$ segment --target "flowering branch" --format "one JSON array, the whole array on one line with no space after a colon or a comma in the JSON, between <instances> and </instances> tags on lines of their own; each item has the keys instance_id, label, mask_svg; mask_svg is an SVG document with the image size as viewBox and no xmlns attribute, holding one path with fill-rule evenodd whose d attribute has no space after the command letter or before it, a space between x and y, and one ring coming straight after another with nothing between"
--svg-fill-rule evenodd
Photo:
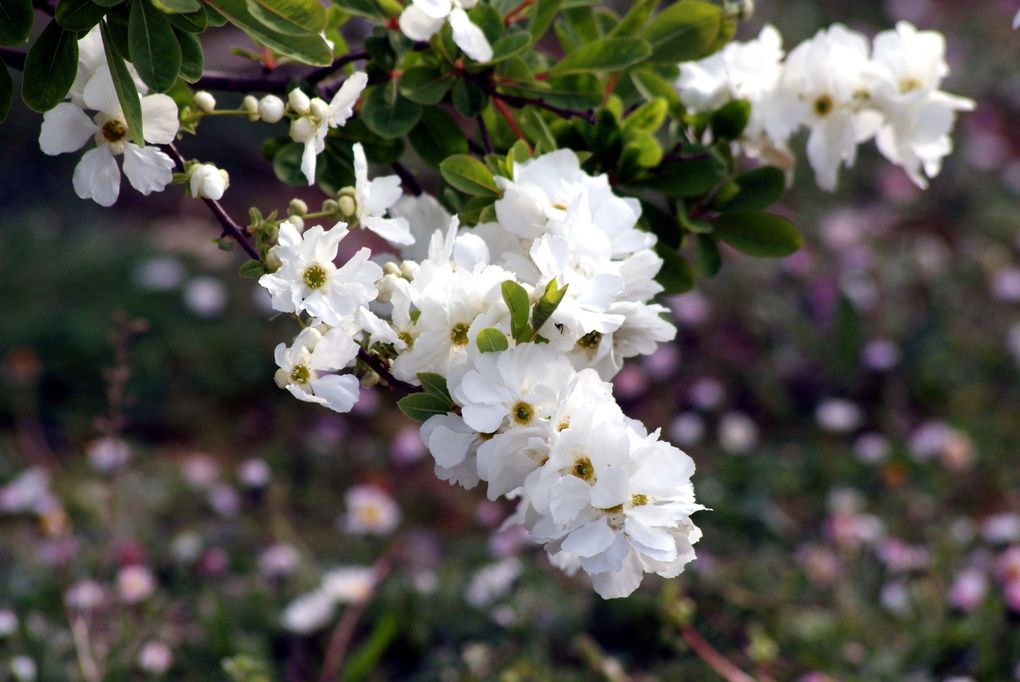
<instances>
[{"instance_id":1,"label":"flowering branch","mask_svg":"<svg viewBox=\"0 0 1020 682\"><path fill-rule=\"evenodd\" d=\"M381 359L363 349L358 350L358 357L361 360L382 378L390 388L399 393L406 396L414 393L421 392L419 388L395 378Z\"/></svg>"},{"instance_id":2,"label":"flowering branch","mask_svg":"<svg viewBox=\"0 0 1020 682\"><path fill-rule=\"evenodd\" d=\"M197 89L216 90L247 93L254 92L264 92L276 94L286 94L288 90L288 85L294 82L295 78L285 78L266 75L258 76L244 76L214 71L208 71L193 85ZM314 70L301 79L314 86L328 78L345 65L369 58L368 52L363 51L349 53L335 60L331 65Z\"/></svg>"},{"instance_id":3,"label":"flowering branch","mask_svg":"<svg viewBox=\"0 0 1020 682\"><path fill-rule=\"evenodd\" d=\"M219 202L208 198L202 199L220 223L222 230L221 236L228 236L235 240L253 260L262 261L259 253L247 238L243 228L230 217ZM185 170L185 159L171 142L162 147L180 167L182 172Z\"/></svg>"}]
</instances>

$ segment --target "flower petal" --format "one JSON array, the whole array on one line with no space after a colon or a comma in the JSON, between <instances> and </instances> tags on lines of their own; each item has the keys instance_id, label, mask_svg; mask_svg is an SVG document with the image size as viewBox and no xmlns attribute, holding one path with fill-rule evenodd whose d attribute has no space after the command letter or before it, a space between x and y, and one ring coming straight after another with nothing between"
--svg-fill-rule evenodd
<instances>
[{"instance_id":1,"label":"flower petal","mask_svg":"<svg viewBox=\"0 0 1020 682\"><path fill-rule=\"evenodd\" d=\"M399 18L399 25L402 32L409 38L416 41L427 41L440 30L445 22L445 17L436 19L429 16L416 5L409 5L401 14Z\"/></svg>"},{"instance_id":2,"label":"flower petal","mask_svg":"<svg viewBox=\"0 0 1020 682\"><path fill-rule=\"evenodd\" d=\"M81 148L98 129L98 128L80 108L68 102L63 102L44 114L43 122L40 130L39 141L41 149L45 154L54 155L76 151Z\"/></svg>"},{"instance_id":3,"label":"flower petal","mask_svg":"<svg viewBox=\"0 0 1020 682\"><path fill-rule=\"evenodd\" d=\"M173 141L178 131L179 126L177 105L169 96L162 94L154 94L142 97L141 102L143 121L143 137L146 142L154 144L168 144Z\"/></svg>"},{"instance_id":4,"label":"flower petal","mask_svg":"<svg viewBox=\"0 0 1020 682\"><path fill-rule=\"evenodd\" d=\"M125 143L124 148L124 173L133 187L143 195L161 191L172 182L174 162L167 154L152 146L141 148L133 143Z\"/></svg>"},{"instance_id":5,"label":"flower petal","mask_svg":"<svg viewBox=\"0 0 1020 682\"><path fill-rule=\"evenodd\" d=\"M457 8L450 13L449 20L453 33L454 41L462 51L474 60L480 62L487 62L493 58L493 50L481 29L470 21L469 17L463 9Z\"/></svg>"},{"instance_id":6,"label":"flower petal","mask_svg":"<svg viewBox=\"0 0 1020 682\"><path fill-rule=\"evenodd\" d=\"M93 200L100 205L106 207L112 206L118 198L120 183L120 170L108 145L102 145L87 151L76 166L73 176L73 184L75 191L80 198Z\"/></svg>"}]
</instances>

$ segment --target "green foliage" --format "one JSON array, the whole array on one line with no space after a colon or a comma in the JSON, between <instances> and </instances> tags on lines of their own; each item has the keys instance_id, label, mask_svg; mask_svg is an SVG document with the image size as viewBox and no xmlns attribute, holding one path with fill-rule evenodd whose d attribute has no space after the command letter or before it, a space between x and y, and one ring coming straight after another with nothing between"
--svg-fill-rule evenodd
<instances>
[{"instance_id":1,"label":"green foliage","mask_svg":"<svg viewBox=\"0 0 1020 682\"><path fill-rule=\"evenodd\" d=\"M117 52L114 47L107 24L104 22L101 26L101 35L115 90L133 140L140 146L144 145L142 112L139 94L135 83L122 57Z\"/></svg>"},{"instance_id":2,"label":"green foliage","mask_svg":"<svg viewBox=\"0 0 1020 682\"><path fill-rule=\"evenodd\" d=\"M673 63L699 59L718 49L715 43L723 27L724 14L719 6L697 0L683 0L670 6L656 16L651 23L647 32L647 38L652 47L651 61Z\"/></svg>"},{"instance_id":3,"label":"green foliage","mask_svg":"<svg viewBox=\"0 0 1020 682\"><path fill-rule=\"evenodd\" d=\"M22 95L25 102L29 107L39 112L44 112L56 106L64 97L69 90L75 78L78 62L77 34L64 30L56 21L51 21L33 45L26 56L22 89Z\"/></svg>"},{"instance_id":4,"label":"green foliage","mask_svg":"<svg viewBox=\"0 0 1020 682\"><path fill-rule=\"evenodd\" d=\"M156 9L150 0L135 0L131 5L128 29L128 43L131 60L143 82L157 92L165 92L175 83L182 60L181 47L165 14Z\"/></svg>"},{"instance_id":5,"label":"green foliage","mask_svg":"<svg viewBox=\"0 0 1020 682\"><path fill-rule=\"evenodd\" d=\"M286 35L297 36L320 33L325 29L326 21L325 7L316 0L246 0L246 6L251 15L268 27ZM179 2L188 0L174 0Z\"/></svg>"},{"instance_id":6,"label":"green foliage","mask_svg":"<svg viewBox=\"0 0 1020 682\"><path fill-rule=\"evenodd\" d=\"M769 258L784 257L790 255L799 249L802 243L802 237L791 222L777 215L753 211L732 211L720 215L714 222L714 234L738 250L748 255Z\"/></svg>"},{"instance_id":7,"label":"green foliage","mask_svg":"<svg viewBox=\"0 0 1020 682\"><path fill-rule=\"evenodd\" d=\"M530 301L526 290L514 281L508 280L501 285L502 298L507 305L511 315L511 335L516 342L528 341L532 332L529 321L530 309Z\"/></svg>"},{"instance_id":8,"label":"green foliage","mask_svg":"<svg viewBox=\"0 0 1020 682\"><path fill-rule=\"evenodd\" d=\"M309 33L301 35L286 34L264 23L250 12L245 0L208 0L208 4L232 23L247 33L253 39L265 45L282 55L306 64L324 66L332 63L332 54L324 38L317 34Z\"/></svg>"},{"instance_id":9,"label":"green foliage","mask_svg":"<svg viewBox=\"0 0 1020 682\"><path fill-rule=\"evenodd\" d=\"M536 335L550 318L557 308L566 294L568 286L566 285L559 289L554 278L548 283L542 296L535 304L532 313L532 328Z\"/></svg>"},{"instance_id":10,"label":"green foliage","mask_svg":"<svg viewBox=\"0 0 1020 682\"><path fill-rule=\"evenodd\" d=\"M58 24L69 31L86 32L98 23L106 13L106 8L89 0L61 0L55 11L54 17Z\"/></svg>"},{"instance_id":11,"label":"green foliage","mask_svg":"<svg viewBox=\"0 0 1020 682\"><path fill-rule=\"evenodd\" d=\"M33 24L34 14L32 0L0 0L0 45L16 45L25 41L28 37Z\"/></svg>"},{"instance_id":12,"label":"green foliage","mask_svg":"<svg viewBox=\"0 0 1020 682\"><path fill-rule=\"evenodd\" d=\"M574 73L623 70L642 61L651 55L651 49L647 42L633 38L604 38L586 44L573 51L555 65L549 74L560 76Z\"/></svg>"},{"instance_id":13,"label":"green foliage","mask_svg":"<svg viewBox=\"0 0 1020 682\"><path fill-rule=\"evenodd\" d=\"M402 96L396 79L367 89L364 95L361 113L365 124L371 131L386 139L394 139L404 136L412 130L421 118L422 110L420 105Z\"/></svg>"},{"instance_id":14,"label":"green foliage","mask_svg":"<svg viewBox=\"0 0 1020 682\"><path fill-rule=\"evenodd\" d=\"M504 333L497 329L493 328L486 328L479 331L476 342L479 349L483 353L503 351L509 349L509 343Z\"/></svg>"},{"instance_id":15,"label":"green foliage","mask_svg":"<svg viewBox=\"0 0 1020 682\"><path fill-rule=\"evenodd\" d=\"M426 393L443 398L446 400L451 410L455 407L453 400L448 388L446 378L439 374L422 372L417 375L422 387Z\"/></svg>"},{"instance_id":16,"label":"green foliage","mask_svg":"<svg viewBox=\"0 0 1020 682\"><path fill-rule=\"evenodd\" d=\"M406 416L415 421L422 422L427 421L430 417L448 413L451 408L451 402L438 394L423 392L409 395L398 401L397 405L399 410Z\"/></svg>"},{"instance_id":17,"label":"green foliage","mask_svg":"<svg viewBox=\"0 0 1020 682\"><path fill-rule=\"evenodd\" d=\"M468 155L461 154L450 157L440 164L440 170L444 179L453 187L468 194L483 197L496 197L500 195L500 191L495 182L493 174L483 163Z\"/></svg>"}]
</instances>

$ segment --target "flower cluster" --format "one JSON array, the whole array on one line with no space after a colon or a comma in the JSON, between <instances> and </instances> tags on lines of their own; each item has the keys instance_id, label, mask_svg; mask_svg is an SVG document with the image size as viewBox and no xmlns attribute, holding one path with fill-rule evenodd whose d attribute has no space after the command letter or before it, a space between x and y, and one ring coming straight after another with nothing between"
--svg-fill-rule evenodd
<instances>
[{"instance_id":1,"label":"flower cluster","mask_svg":"<svg viewBox=\"0 0 1020 682\"><path fill-rule=\"evenodd\" d=\"M520 500L514 521L524 524L560 567L591 573L597 591L604 597L624 596L636 589L645 571L675 577L694 556L692 545L701 535L689 518L697 510L690 478L695 466L689 457L623 415L608 383L628 357L650 353L674 337L676 329L660 316L667 309L648 301L662 290L654 279L663 262L654 252L655 236L638 229L640 204L614 195L605 176L586 175L573 151L563 150L512 165L512 177L498 179L503 196L494 203L494 221L463 229L430 197L397 200L383 177L370 182L359 148L355 216L372 228L371 216L392 206L407 234L374 229L413 255L429 229L435 229L422 259L387 264L384 272L363 248L341 269L333 265L338 243L348 232L342 223L328 231L314 226L301 235L292 223L283 223L275 250L280 268L261 278L277 311L306 313L313 318L290 347L277 348L278 383L299 398L348 412L357 398L357 379L336 373L355 363L360 347L389 360L395 377L412 384L426 383L426 376L441 378L447 408L424 422L421 435L434 457L439 478L471 488L484 480L491 499L507 496Z\"/></svg>"},{"instance_id":2,"label":"flower cluster","mask_svg":"<svg viewBox=\"0 0 1020 682\"><path fill-rule=\"evenodd\" d=\"M126 117L121 107L106 58L98 27L94 28L78 42L79 61L76 77L65 101L45 113L39 139L41 149L45 154L56 155L78 151L93 138L97 146L85 152L74 171L73 184L76 194L83 199L92 199L103 207L113 206L119 195L121 172L114 157L123 155L123 171L131 185L144 195L163 190L173 179L173 160L155 146L140 146L132 141ZM168 96L161 94L145 94L149 91L143 82L135 78L140 100L144 141L152 145L171 143L179 128L177 104Z\"/></svg>"},{"instance_id":3,"label":"flower cluster","mask_svg":"<svg viewBox=\"0 0 1020 682\"><path fill-rule=\"evenodd\" d=\"M751 116L740 143L747 155L775 163L785 158L789 164L788 140L801 126L810 129L806 152L820 186L831 191L836 186L840 167L854 165L859 144L874 139L880 152L891 162L902 167L914 183L923 188L940 172L943 158L953 151L950 136L957 112L973 110L974 102L940 90L949 70L945 58L945 39L939 32L919 31L908 22L900 22L895 29L878 34L870 47L865 37L837 23L794 48L784 59L781 36L775 28L767 25L755 41L728 44L724 49L699 62L683 64L676 86L685 105L693 112L710 112L733 100L745 100L751 104Z\"/></svg>"}]
</instances>

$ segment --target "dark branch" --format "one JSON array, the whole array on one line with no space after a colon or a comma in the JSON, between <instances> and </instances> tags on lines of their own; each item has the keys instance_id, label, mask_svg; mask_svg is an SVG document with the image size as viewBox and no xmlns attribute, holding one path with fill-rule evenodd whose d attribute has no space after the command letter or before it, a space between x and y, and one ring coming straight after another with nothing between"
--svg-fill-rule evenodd
<instances>
[{"instance_id":1,"label":"dark branch","mask_svg":"<svg viewBox=\"0 0 1020 682\"><path fill-rule=\"evenodd\" d=\"M384 362L364 349L360 349L358 354L359 358L370 368L383 379L390 388L404 396L420 392L419 388L397 379L392 375Z\"/></svg>"},{"instance_id":2,"label":"dark branch","mask_svg":"<svg viewBox=\"0 0 1020 682\"><path fill-rule=\"evenodd\" d=\"M222 228L221 237L229 237L235 240L253 260L261 261L260 255L245 234L244 229L229 216L218 201L204 198L202 199L219 222ZM185 168L185 159L172 143L161 147L174 159L182 172Z\"/></svg>"},{"instance_id":3,"label":"dark branch","mask_svg":"<svg viewBox=\"0 0 1020 682\"><path fill-rule=\"evenodd\" d=\"M6 47L0 47L0 57L7 66L19 70L23 70L26 57L26 53L22 51Z\"/></svg>"},{"instance_id":4,"label":"dark branch","mask_svg":"<svg viewBox=\"0 0 1020 682\"><path fill-rule=\"evenodd\" d=\"M594 112L591 110L580 111L561 108L546 103L540 99L506 94L499 92L496 96L511 105L519 108L530 105L538 107L554 113L564 118L578 117L584 119L588 122L594 124L595 120Z\"/></svg>"},{"instance_id":5,"label":"dark branch","mask_svg":"<svg viewBox=\"0 0 1020 682\"><path fill-rule=\"evenodd\" d=\"M287 94L288 85L296 81L303 80L314 86L327 79L342 67L353 62L368 59L368 52L361 51L348 54L338 58L330 65L316 69L304 76L285 77L268 75L248 76L212 71L207 71L194 85L195 89L217 90L246 93L255 92L265 92L275 94Z\"/></svg>"},{"instance_id":6,"label":"dark branch","mask_svg":"<svg viewBox=\"0 0 1020 682\"><path fill-rule=\"evenodd\" d=\"M424 192L416 179L405 166L398 161L394 161L391 166L396 173L400 178L405 187L416 196L419 196Z\"/></svg>"},{"instance_id":7,"label":"dark branch","mask_svg":"<svg viewBox=\"0 0 1020 682\"><path fill-rule=\"evenodd\" d=\"M369 55L367 51L360 51L347 54L335 60L332 65L318 68L303 79L313 86L327 79L340 69L350 63L368 59Z\"/></svg>"}]
</instances>

